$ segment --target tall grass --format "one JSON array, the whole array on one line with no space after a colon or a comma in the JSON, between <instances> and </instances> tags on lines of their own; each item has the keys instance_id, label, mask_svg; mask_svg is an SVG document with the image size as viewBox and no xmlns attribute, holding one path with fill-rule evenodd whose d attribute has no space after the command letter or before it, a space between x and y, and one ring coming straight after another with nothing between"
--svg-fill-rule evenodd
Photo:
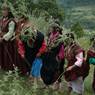
<instances>
[{"instance_id":1,"label":"tall grass","mask_svg":"<svg viewBox=\"0 0 95 95\"><path fill-rule=\"evenodd\" d=\"M19 76L18 70L16 68L15 71L11 72L13 71L6 72L2 71L0 71L0 95L67 95L67 86L65 80L64 82L64 78L62 78L63 80L62 84L63 86L61 90L62 91L53 91L53 90L49 88L50 89L45 89L43 90L39 88L43 86L43 83L39 83L38 88L38 89L34 86L37 84L33 84L33 83L29 81L27 77L23 77ZM93 72L93 67L95 66L91 66L90 72L88 77L86 78L84 88L85 86L85 90L84 95L93 95L92 87L91 84L92 86ZM81 46L85 48L85 50L88 50L89 46L89 39L85 38L81 38L79 39L78 39ZM72 93L72 95L77 95L74 93Z\"/></svg>"}]
</instances>

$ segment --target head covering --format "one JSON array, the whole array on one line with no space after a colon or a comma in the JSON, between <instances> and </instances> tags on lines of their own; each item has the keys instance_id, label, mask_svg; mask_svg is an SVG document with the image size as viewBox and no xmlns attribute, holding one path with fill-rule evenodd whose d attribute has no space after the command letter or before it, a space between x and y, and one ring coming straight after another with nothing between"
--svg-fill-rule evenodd
<instances>
[{"instance_id":1,"label":"head covering","mask_svg":"<svg viewBox=\"0 0 95 95\"><path fill-rule=\"evenodd\" d=\"M61 29L60 25L58 23L54 22L52 24L51 23L49 27L56 28L57 28Z\"/></svg>"},{"instance_id":2,"label":"head covering","mask_svg":"<svg viewBox=\"0 0 95 95\"><path fill-rule=\"evenodd\" d=\"M35 41L37 34L37 32L34 32L31 27L26 27L28 28L25 28L21 34L21 40L28 43L26 44L30 47L29 43L30 39L33 43Z\"/></svg>"},{"instance_id":3,"label":"head covering","mask_svg":"<svg viewBox=\"0 0 95 95\"><path fill-rule=\"evenodd\" d=\"M66 35L69 39L70 38L74 40L75 39L74 34L75 33L69 32L71 33L67 33Z\"/></svg>"},{"instance_id":4,"label":"head covering","mask_svg":"<svg viewBox=\"0 0 95 95\"><path fill-rule=\"evenodd\" d=\"M74 35L71 31L70 33L66 33L64 36L64 44L65 46L69 45L73 43L75 39Z\"/></svg>"},{"instance_id":5,"label":"head covering","mask_svg":"<svg viewBox=\"0 0 95 95\"><path fill-rule=\"evenodd\" d=\"M51 25L50 23L49 29L52 28L54 30L51 32L60 32L58 33L62 34L62 30L63 30L61 26L59 26L61 25L55 22L54 21ZM48 32L50 32L49 30Z\"/></svg>"}]
</instances>

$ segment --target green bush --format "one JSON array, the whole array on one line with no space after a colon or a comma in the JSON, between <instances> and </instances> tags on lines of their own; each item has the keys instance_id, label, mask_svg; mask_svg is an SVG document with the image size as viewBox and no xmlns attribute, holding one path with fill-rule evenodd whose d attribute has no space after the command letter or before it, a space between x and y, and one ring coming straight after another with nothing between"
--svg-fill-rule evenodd
<instances>
[{"instance_id":1,"label":"green bush","mask_svg":"<svg viewBox=\"0 0 95 95\"><path fill-rule=\"evenodd\" d=\"M84 35L84 31L80 23L79 22L75 23L71 28L71 31L75 33L77 36L77 38L83 37Z\"/></svg>"}]
</instances>

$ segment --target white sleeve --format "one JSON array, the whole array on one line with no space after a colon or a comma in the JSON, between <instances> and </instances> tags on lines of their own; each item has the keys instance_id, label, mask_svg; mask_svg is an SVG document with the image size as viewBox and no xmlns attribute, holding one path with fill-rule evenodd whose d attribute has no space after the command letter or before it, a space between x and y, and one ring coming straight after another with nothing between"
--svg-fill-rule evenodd
<instances>
[{"instance_id":1,"label":"white sleeve","mask_svg":"<svg viewBox=\"0 0 95 95\"><path fill-rule=\"evenodd\" d=\"M76 66L81 67L83 62L83 52L80 52L80 53L76 55L77 62L76 60L75 64Z\"/></svg>"},{"instance_id":2,"label":"white sleeve","mask_svg":"<svg viewBox=\"0 0 95 95\"><path fill-rule=\"evenodd\" d=\"M15 24L12 20L9 24L8 29L9 30L8 33L7 33L3 36L3 40L4 38L7 42L14 34L15 26Z\"/></svg>"}]
</instances>

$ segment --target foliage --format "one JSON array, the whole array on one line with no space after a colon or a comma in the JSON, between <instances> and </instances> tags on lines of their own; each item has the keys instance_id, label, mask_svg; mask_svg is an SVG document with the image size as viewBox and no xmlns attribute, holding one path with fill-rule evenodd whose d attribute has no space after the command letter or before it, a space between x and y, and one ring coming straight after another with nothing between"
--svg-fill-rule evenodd
<instances>
[{"instance_id":1,"label":"foliage","mask_svg":"<svg viewBox=\"0 0 95 95\"><path fill-rule=\"evenodd\" d=\"M25 77L23 77L19 76L18 70L16 67L14 71L4 72L5 71L0 71L0 76L1 74L2 78L0 78L0 95L35 95L33 94L34 92L33 93L34 89L36 89L35 86L37 84L34 85L30 83L29 84L29 80L28 82Z\"/></svg>"},{"instance_id":2,"label":"foliage","mask_svg":"<svg viewBox=\"0 0 95 95\"><path fill-rule=\"evenodd\" d=\"M34 87L33 83L29 82L29 80L27 80L27 77L23 77L19 76L18 70L16 68L15 71L11 72L13 71L10 71L7 73L3 71L0 71L0 95L68 95L67 92L67 84L64 80L64 78L62 78L62 86L63 86L61 90L62 91L54 91L49 88L50 89L42 89L44 90L40 89L36 89L36 84ZM93 77L93 74L94 68L92 65L89 73L89 76L86 78L84 88L85 86L85 90L84 95L93 95L92 89L91 86L92 81ZM79 39L78 39L81 45L81 46L85 46L86 51L89 47L89 40L86 38L81 38ZM41 83L38 85L43 86L43 84ZM71 95L75 95L77 94L72 93Z\"/></svg>"},{"instance_id":3,"label":"foliage","mask_svg":"<svg viewBox=\"0 0 95 95\"><path fill-rule=\"evenodd\" d=\"M48 28L49 24L51 20L51 18L49 17L54 16L52 17L57 18L61 21L65 20L64 19L64 13L63 9L60 8L55 1L56 0L36 0L36 2L33 1L35 0L8 0L8 3L15 16L17 16L17 13L18 11L24 14L28 15L28 16L32 22L32 24L36 26L36 28L45 34ZM64 89L64 93L59 93L58 91L53 91L50 89L43 90L43 91L39 89L40 90L35 90L36 86L35 88L36 85L31 84L27 79L28 78L19 76L18 71L16 68L15 71L10 71L7 73L3 71L0 71L0 95L64 95L62 94L66 95L68 94L64 94L67 93L67 88L65 85L64 87L62 90ZM77 23L72 26L71 31L72 31L76 34L79 39L77 40L80 42L81 46L85 48L86 51L89 47L89 42L88 37L89 37L88 33L85 33L85 37L83 37L84 35L84 31L80 23ZM92 69L88 78L86 79L85 84L85 94L83 95L92 95L91 85L91 81L93 70L94 69ZM0 0L0 6L3 4L1 3L5 0ZM64 29L63 32L69 31L65 29ZM44 85L41 82L40 86ZM63 82L62 85L67 84ZM94 30L93 34L95 32ZM91 32L90 35L92 35ZM74 95L73 93L72 95ZM80 38L81 37L83 38Z\"/></svg>"},{"instance_id":4,"label":"foliage","mask_svg":"<svg viewBox=\"0 0 95 95\"><path fill-rule=\"evenodd\" d=\"M79 38L84 36L84 31L80 23L78 22L76 23L71 27L71 31L75 33L77 36Z\"/></svg>"},{"instance_id":5,"label":"foliage","mask_svg":"<svg viewBox=\"0 0 95 95\"><path fill-rule=\"evenodd\" d=\"M10 95L17 95L21 94L22 92L23 90L24 92L24 87L23 89L20 83L22 82L23 84L23 81L19 76L16 70L14 73L14 75L12 71L10 71L6 73L1 77L3 78L0 78L0 94L3 95L3 94ZM19 91L19 94L18 93Z\"/></svg>"},{"instance_id":6,"label":"foliage","mask_svg":"<svg viewBox=\"0 0 95 95\"><path fill-rule=\"evenodd\" d=\"M37 29L45 34L46 34L47 31L50 23L50 19L49 22L45 21L46 20L42 17L37 18L33 17L30 17L31 20L33 25L34 25L36 29Z\"/></svg>"},{"instance_id":7,"label":"foliage","mask_svg":"<svg viewBox=\"0 0 95 95\"><path fill-rule=\"evenodd\" d=\"M64 23L67 28L69 28L72 24L73 23L77 22L77 21L81 22L81 24L85 29L94 30L95 28L95 8L94 3L95 5L95 0L59 0L57 1L61 4L59 5L64 8L65 14L65 19Z\"/></svg>"},{"instance_id":8,"label":"foliage","mask_svg":"<svg viewBox=\"0 0 95 95\"><path fill-rule=\"evenodd\" d=\"M48 18L52 16L53 18L57 18L58 19L62 22L64 18L64 12L63 8L62 8L59 6L58 5L56 1L57 0L36 0L37 1L35 4L35 0L10 0L6 0L6 3L9 4L9 5L13 11L14 15L15 14L18 12L20 12L27 15L31 15L37 17L44 16L42 17ZM2 3L0 0L0 5Z\"/></svg>"}]
</instances>

